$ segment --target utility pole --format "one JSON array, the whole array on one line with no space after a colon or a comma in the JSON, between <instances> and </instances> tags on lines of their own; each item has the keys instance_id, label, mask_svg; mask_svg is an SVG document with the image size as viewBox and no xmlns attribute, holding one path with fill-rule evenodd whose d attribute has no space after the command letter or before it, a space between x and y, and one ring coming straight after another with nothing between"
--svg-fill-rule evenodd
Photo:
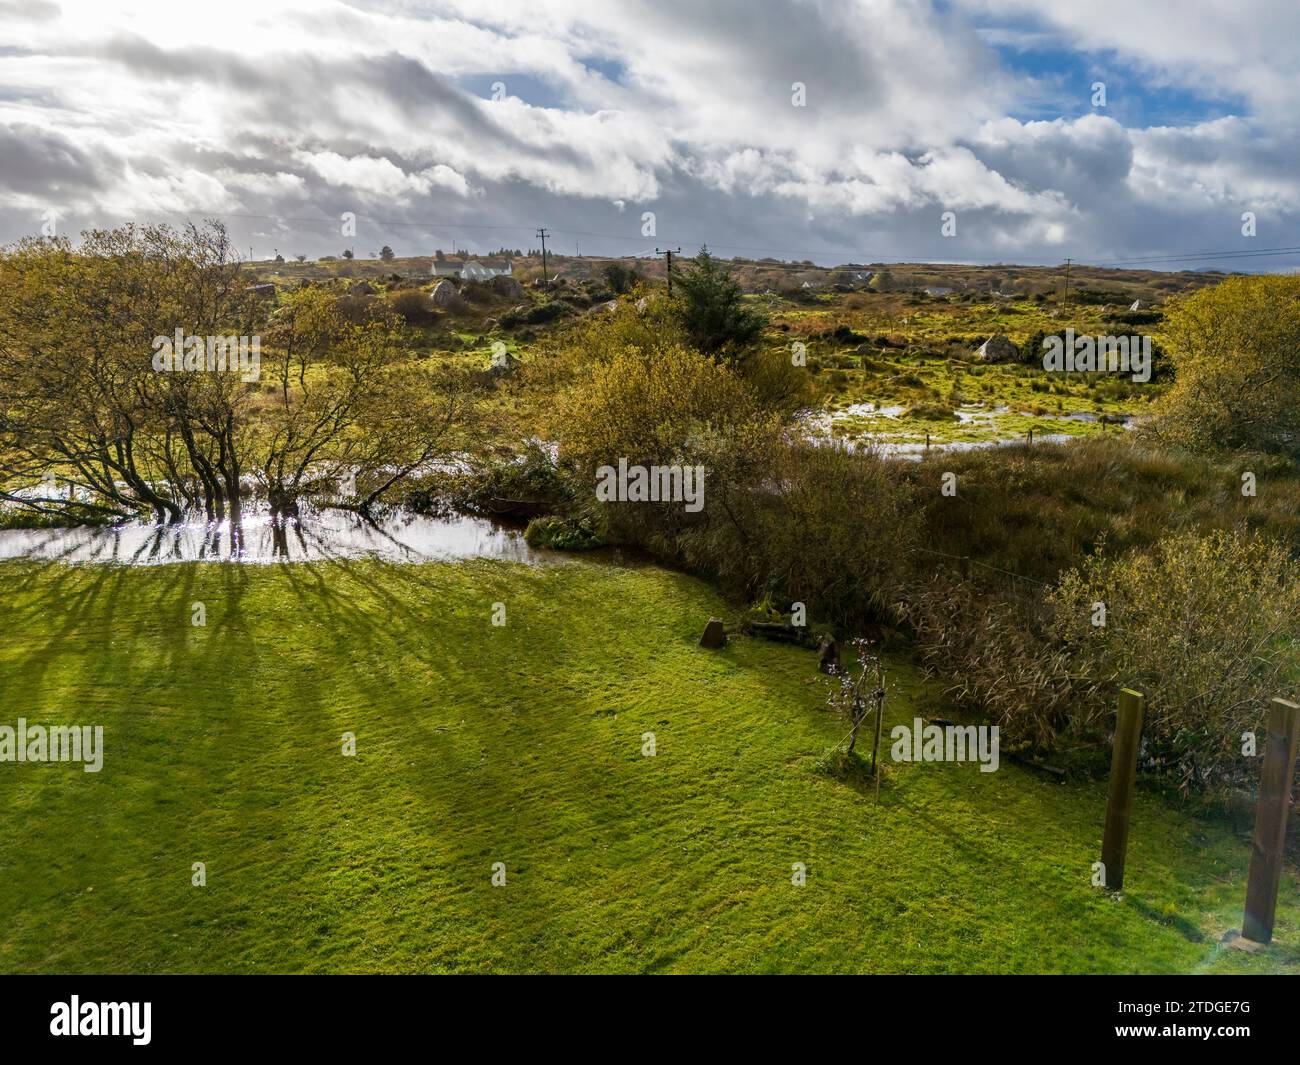
<instances>
[{"instance_id":1,"label":"utility pole","mask_svg":"<svg viewBox=\"0 0 1300 1065\"><path fill-rule=\"evenodd\" d=\"M539 227L536 234L541 239L542 253L542 263L544 283L544 287L549 287L549 280L547 270L547 263L546 238L549 235L545 227Z\"/></svg>"},{"instance_id":2,"label":"utility pole","mask_svg":"<svg viewBox=\"0 0 1300 1065\"><path fill-rule=\"evenodd\" d=\"M1067 258L1065 261L1066 270L1065 279L1065 285L1064 302L1068 304L1070 269L1072 262L1072 258Z\"/></svg>"},{"instance_id":3,"label":"utility pole","mask_svg":"<svg viewBox=\"0 0 1300 1065\"><path fill-rule=\"evenodd\" d=\"M666 255L667 277L667 295L670 300L672 296L672 266L673 256L675 252L680 254L681 250L680 246L675 249L668 249L662 250L655 248L656 255Z\"/></svg>"}]
</instances>

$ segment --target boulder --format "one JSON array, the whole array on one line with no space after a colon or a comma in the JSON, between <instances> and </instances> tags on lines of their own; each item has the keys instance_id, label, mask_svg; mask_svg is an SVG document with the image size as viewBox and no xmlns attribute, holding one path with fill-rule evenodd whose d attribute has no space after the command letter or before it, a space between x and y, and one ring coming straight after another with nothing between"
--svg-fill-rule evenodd
<instances>
[{"instance_id":1,"label":"boulder","mask_svg":"<svg viewBox=\"0 0 1300 1065\"><path fill-rule=\"evenodd\" d=\"M1018 348L1004 335L998 334L985 341L976 352L976 356L980 361L999 362L1014 360L1018 357Z\"/></svg>"},{"instance_id":2,"label":"boulder","mask_svg":"<svg viewBox=\"0 0 1300 1065\"><path fill-rule=\"evenodd\" d=\"M524 297L524 290L519 281L509 275L497 275L490 280L490 287L494 293L504 297L518 299Z\"/></svg>"},{"instance_id":3,"label":"boulder","mask_svg":"<svg viewBox=\"0 0 1300 1065\"><path fill-rule=\"evenodd\" d=\"M430 294L430 301L433 307L444 309L458 304L458 294L454 285L448 280L444 279L438 282Z\"/></svg>"},{"instance_id":4,"label":"boulder","mask_svg":"<svg viewBox=\"0 0 1300 1065\"><path fill-rule=\"evenodd\" d=\"M712 616L708 622L699 642L699 646L707 648L719 648L726 645L726 633L722 620Z\"/></svg>"},{"instance_id":5,"label":"boulder","mask_svg":"<svg viewBox=\"0 0 1300 1065\"><path fill-rule=\"evenodd\" d=\"M488 373L493 376L509 376L520 362L510 351L504 351L498 356L493 356L488 369Z\"/></svg>"},{"instance_id":6,"label":"boulder","mask_svg":"<svg viewBox=\"0 0 1300 1065\"><path fill-rule=\"evenodd\" d=\"M348 291L351 296L360 296L373 295L376 289L368 282L363 280L357 282L350 287Z\"/></svg>"},{"instance_id":7,"label":"boulder","mask_svg":"<svg viewBox=\"0 0 1300 1065\"><path fill-rule=\"evenodd\" d=\"M819 670L824 673L831 674L837 674L840 670L840 660L837 642L830 635L822 637L819 648Z\"/></svg>"}]
</instances>

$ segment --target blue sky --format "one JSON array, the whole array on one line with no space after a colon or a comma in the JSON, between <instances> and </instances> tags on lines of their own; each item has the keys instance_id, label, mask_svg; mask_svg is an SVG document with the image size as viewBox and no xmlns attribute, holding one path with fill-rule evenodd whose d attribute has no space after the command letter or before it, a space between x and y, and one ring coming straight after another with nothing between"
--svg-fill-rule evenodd
<instances>
[{"instance_id":1,"label":"blue sky","mask_svg":"<svg viewBox=\"0 0 1300 1065\"><path fill-rule=\"evenodd\" d=\"M1071 50L1049 41L1011 43L995 40L990 42L1005 67L1033 84L1038 90L1027 94L1007 112L1022 122L1060 118L1072 118L1091 113L1105 114L1127 127L1186 126L1248 112L1248 103L1239 96L1225 95L1208 96L1190 88L1167 82L1151 71L1138 69L1115 52L1085 53ZM1095 107L1092 103L1095 83L1105 85L1105 106Z\"/></svg>"}]
</instances>

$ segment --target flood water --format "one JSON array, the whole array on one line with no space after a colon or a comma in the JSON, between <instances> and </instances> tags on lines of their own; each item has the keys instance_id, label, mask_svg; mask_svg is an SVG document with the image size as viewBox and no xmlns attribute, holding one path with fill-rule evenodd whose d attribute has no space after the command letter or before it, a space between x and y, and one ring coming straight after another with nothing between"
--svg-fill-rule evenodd
<instances>
[{"instance_id":1,"label":"flood water","mask_svg":"<svg viewBox=\"0 0 1300 1065\"><path fill-rule=\"evenodd\" d=\"M348 511L325 509L296 520L273 522L269 513L246 514L233 530L229 521L211 524L199 520L177 525L157 525L131 521L118 526L25 530L0 529L0 559L18 558L75 563L111 563L125 565L147 565L199 561L261 563L367 557L404 562L451 561L482 557L534 564L555 553L529 548L521 530L481 518L459 515L432 517L399 510L371 523Z\"/></svg>"}]
</instances>

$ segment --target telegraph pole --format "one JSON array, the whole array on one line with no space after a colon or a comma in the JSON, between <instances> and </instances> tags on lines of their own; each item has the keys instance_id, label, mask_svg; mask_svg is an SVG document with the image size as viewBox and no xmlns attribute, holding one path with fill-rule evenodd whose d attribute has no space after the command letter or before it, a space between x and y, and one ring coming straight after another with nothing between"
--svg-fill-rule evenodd
<instances>
[{"instance_id":1,"label":"telegraph pole","mask_svg":"<svg viewBox=\"0 0 1300 1065\"><path fill-rule=\"evenodd\" d=\"M672 264L674 252L680 254L681 250L680 246L675 249L669 249L661 250L657 248L655 250L657 255L666 255L667 277L667 295L670 300L672 296Z\"/></svg>"},{"instance_id":2,"label":"telegraph pole","mask_svg":"<svg viewBox=\"0 0 1300 1065\"><path fill-rule=\"evenodd\" d=\"M1068 304L1069 283L1070 275L1070 269L1072 262L1072 258L1066 258L1065 263L1066 268L1064 302Z\"/></svg>"},{"instance_id":3,"label":"telegraph pole","mask_svg":"<svg viewBox=\"0 0 1300 1065\"><path fill-rule=\"evenodd\" d=\"M549 234L545 228L540 226L535 234L541 238L542 256L542 263L544 283L544 287L549 287L549 282L547 270L547 262L546 239Z\"/></svg>"}]
</instances>

